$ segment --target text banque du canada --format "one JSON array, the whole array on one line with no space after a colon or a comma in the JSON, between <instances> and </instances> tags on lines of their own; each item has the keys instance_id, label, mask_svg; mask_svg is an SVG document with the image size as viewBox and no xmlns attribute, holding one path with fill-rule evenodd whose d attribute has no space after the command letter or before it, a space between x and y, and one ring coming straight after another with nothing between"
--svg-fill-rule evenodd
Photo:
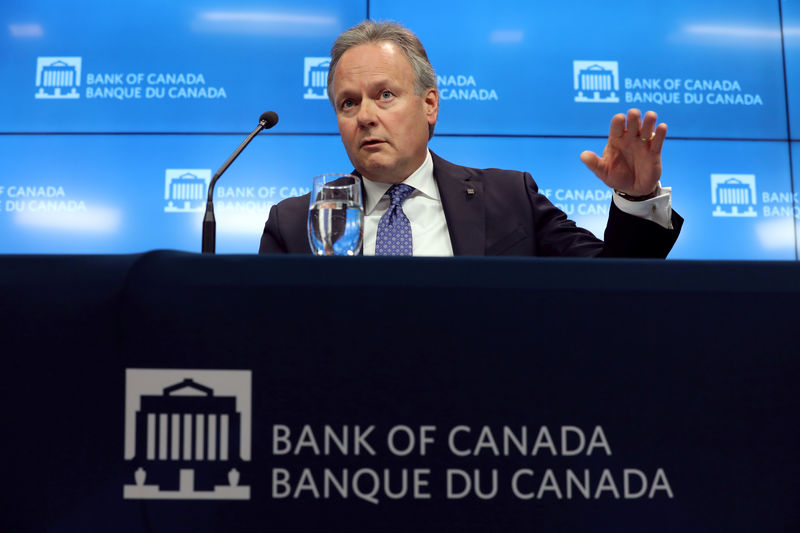
<instances>
[{"instance_id":1,"label":"text banque du canada","mask_svg":"<svg viewBox=\"0 0 800 533\"><path fill-rule=\"evenodd\" d=\"M669 104L748 105L764 105L760 94L744 93L738 80L708 80L673 78L624 78L625 103L652 103L660 105Z\"/></svg>"},{"instance_id":2,"label":"text banque du canada","mask_svg":"<svg viewBox=\"0 0 800 533\"><path fill-rule=\"evenodd\" d=\"M603 457L612 456L611 448L602 426L584 429L574 426L547 427L473 427L461 425L441 430L432 424L415 427L397 425L381 430L374 425L360 426L291 427L279 424L272 427L271 498L276 499L306 499L357 498L375 505L392 500L444 498L450 500L469 498L483 501L504 495L520 500L556 499L561 500L584 499L646 500L657 498L673 499L674 495L664 468L598 468ZM298 466L295 458L289 468L280 467L280 457L303 457L362 456L361 466L320 467L319 459L313 460L314 468ZM450 466L436 461L437 468L426 468L426 458L432 451L455 460ZM463 461L480 456L493 456L492 468L468 467ZM548 457L563 457L575 462L575 468L547 468ZM417 461L413 467L397 468L397 457ZM391 468L377 466L382 457L393 457ZM518 457L504 469L502 461ZM588 462L584 458L594 456L598 459Z\"/></svg>"},{"instance_id":3,"label":"text banque du canada","mask_svg":"<svg viewBox=\"0 0 800 533\"><path fill-rule=\"evenodd\" d=\"M186 73L103 73L97 74L89 73L86 78L86 97L92 99L115 99L119 100L138 99L209 99L228 98L224 87L207 86L204 74Z\"/></svg>"}]
</instances>

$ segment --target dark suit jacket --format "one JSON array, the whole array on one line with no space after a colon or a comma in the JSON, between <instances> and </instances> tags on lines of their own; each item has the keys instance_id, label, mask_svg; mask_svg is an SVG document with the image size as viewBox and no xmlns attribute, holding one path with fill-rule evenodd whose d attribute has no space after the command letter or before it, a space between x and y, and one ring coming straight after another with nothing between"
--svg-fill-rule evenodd
<instances>
[{"instance_id":1,"label":"dark suit jacket","mask_svg":"<svg viewBox=\"0 0 800 533\"><path fill-rule=\"evenodd\" d=\"M475 169L455 165L432 154L435 176L440 193L454 254L458 256L506 255L511 256L640 257L665 258L679 235L683 219L673 211L673 230L667 230L655 223L622 212L612 203L603 242L588 231L580 228L538 191L538 186L528 173L495 169ZM306 227L310 194L287 199L272 207L261 240L259 253L311 253Z\"/></svg>"}]
</instances>

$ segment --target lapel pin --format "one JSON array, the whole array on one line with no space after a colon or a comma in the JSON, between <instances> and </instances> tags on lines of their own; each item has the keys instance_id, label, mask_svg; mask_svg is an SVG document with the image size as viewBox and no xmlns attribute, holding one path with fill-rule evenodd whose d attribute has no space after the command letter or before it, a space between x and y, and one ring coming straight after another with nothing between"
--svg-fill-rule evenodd
<instances>
[{"instance_id":1,"label":"lapel pin","mask_svg":"<svg viewBox=\"0 0 800 533\"><path fill-rule=\"evenodd\" d=\"M466 189L466 193L468 197L471 197L475 195L475 189L471 187L469 187Z\"/></svg>"}]
</instances>

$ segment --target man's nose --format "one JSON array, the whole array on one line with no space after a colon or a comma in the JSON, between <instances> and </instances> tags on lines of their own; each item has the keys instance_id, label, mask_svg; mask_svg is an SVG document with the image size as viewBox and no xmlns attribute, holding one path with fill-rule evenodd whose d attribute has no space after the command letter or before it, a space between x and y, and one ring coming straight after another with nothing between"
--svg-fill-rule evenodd
<instances>
[{"instance_id":1,"label":"man's nose","mask_svg":"<svg viewBox=\"0 0 800 533\"><path fill-rule=\"evenodd\" d=\"M357 115L358 122L360 126L372 126L376 124L376 115L377 109L375 103L370 99L363 99Z\"/></svg>"}]
</instances>

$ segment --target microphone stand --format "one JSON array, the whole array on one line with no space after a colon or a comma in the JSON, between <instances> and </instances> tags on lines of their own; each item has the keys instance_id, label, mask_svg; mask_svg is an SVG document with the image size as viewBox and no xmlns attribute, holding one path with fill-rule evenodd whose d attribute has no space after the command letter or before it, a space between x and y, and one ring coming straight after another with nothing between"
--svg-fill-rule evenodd
<instances>
[{"instance_id":1,"label":"microphone stand","mask_svg":"<svg viewBox=\"0 0 800 533\"><path fill-rule=\"evenodd\" d=\"M259 133L264 129L269 129L277 123L277 115L273 112L267 112L261 115L258 126L248 136L228 159L213 176L209 184L206 208L202 229L202 253L215 254L216 228L216 223L213 204L213 192L216 182L250 142Z\"/></svg>"}]
</instances>

